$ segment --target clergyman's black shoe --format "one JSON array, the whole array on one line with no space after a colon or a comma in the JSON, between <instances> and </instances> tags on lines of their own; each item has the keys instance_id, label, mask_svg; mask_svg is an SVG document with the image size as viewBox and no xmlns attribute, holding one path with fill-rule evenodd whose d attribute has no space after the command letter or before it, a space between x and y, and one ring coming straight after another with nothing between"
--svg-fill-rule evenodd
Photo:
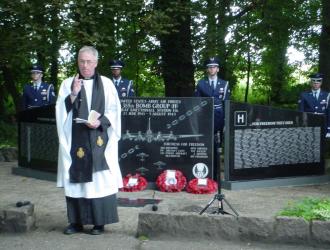
<instances>
[{"instance_id":1,"label":"clergyman's black shoe","mask_svg":"<svg viewBox=\"0 0 330 250\"><path fill-rule=\"evenodd\" d=\"M104 225L95 225L91 230L90 234L91 232L91 235L99 235L103 233L104 231Z\"/></svg>"},{"instance_id":2,"label":"clergyman's black shoe","mask_svg":"<svg viewBox=\"0 0 330 250\"><path fill-rule=\"evenodd\" d=\"M64 231L63 233L67 235L76 234L74 233L82 232L83 230L83 226L80 224L70 224Z\"/></svg>"}]
</instances>

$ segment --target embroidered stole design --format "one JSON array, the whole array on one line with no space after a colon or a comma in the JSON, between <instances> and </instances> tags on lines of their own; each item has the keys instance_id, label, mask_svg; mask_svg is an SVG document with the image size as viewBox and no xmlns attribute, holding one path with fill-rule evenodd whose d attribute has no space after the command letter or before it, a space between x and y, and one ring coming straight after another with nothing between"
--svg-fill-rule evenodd
<instances>
[{"instance_id":1,"label":"embroidered stole design","mask_svg":"<svg viewBox=\"0 0 330 250\"><path fill-rule=\"evenodd\" d=\"M103 129L101 125L96 129L91 129L82 123L77 123L73 120L72 129L72 141L70 155L71 153L72 163L69 170L70 178L70 182L75 183L91 182L93 172L105 170L109 168L105 159L104 153L108 140L107 129ZM91 106L91 110L94 110L101 114L100 118L103 117L105 109L105 101L103 85L99 74L95 74L93 81ZM85 89L83 85L72 107L73 118L74 119L78 117L87 120L89 112L88 110L87 97Z\"/></svg>"}]
</instances>

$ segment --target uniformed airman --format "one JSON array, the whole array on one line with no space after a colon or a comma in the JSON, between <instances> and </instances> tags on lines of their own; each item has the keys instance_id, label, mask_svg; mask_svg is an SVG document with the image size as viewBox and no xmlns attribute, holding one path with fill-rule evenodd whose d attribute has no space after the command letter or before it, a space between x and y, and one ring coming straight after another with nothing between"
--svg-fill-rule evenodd
<instances>
[{"instance_id":1,"label":"uniformed airman","mask_svg":"<svg viewBox=\"0 0 330 250\"><path fill-rule=\"evenodd\" d=\"M27 84L24 86L22 99L22 105L24 110L27 109L43 106L51 104L55 102L55 95L54 86L51 84L46 83L42 81L43 73L43 68L39 65L33 65L31 69L31 72L32 84Z\"/></svg>"},{"instance_id":2,"label":"uniformed airman","mask_svg":"<svg viewBox=\"0 0 330 250\"><path fill-rule=\"evenodd\" d=\"M119 98L120 97L131 97L135 96L134 88L133 85L133 81L128 79L122 78L121 73L124 66L125 66L123 61L119 60L110 60L109 64L111 69L112 77L111 78L117 90Z\"/></svg>"},{"instance_id":3,"label":"uniformed airman","mask_svg":"<svg viewBox=\"0 0 330 250\"><path fill-rule=\"evenodd\" d=\"M224 108L225 100L228 100L230 96L230 92L229 85L228 81L221 79L218 76L220 61L217 57L211 57L205 61L204 65L207 73L207 77L198 81L195 92L195 96L200 97L213 97L214 99L214 155L213 174L213 178L217 177L220 172L219 167L219 157L218 152L221 147L223 139L224 124L225 116L225 110Z\"/></svg>"},{"instance_id":4,"label":"uniformed airman","mask_svg":"<svg viewBox=\"0 0 330 250\"><path fill-rule=\"evenodd\" d=\"M321 90L321 87L323 79L323 74L319 73L315 73L310 75L310 81L311 89L307 91L301 93L298 103L299 111L303 112L307 112L324 115L326 116L326 133L327 133L326 137L330 137L330 117L329 100L330 96L328 92Z\"/></svg>"}]
</instances>

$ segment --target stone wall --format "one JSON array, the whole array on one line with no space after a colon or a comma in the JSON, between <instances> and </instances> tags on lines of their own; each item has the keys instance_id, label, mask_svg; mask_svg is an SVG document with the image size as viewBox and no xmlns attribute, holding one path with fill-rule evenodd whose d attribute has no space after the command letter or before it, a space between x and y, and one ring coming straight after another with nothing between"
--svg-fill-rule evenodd
<instances>
[{"instance_id":1,"label":"stone wall","mask_svg":"<svg viewBox=\"0 0 330 250\"><path fill-rule=\"evenodd\" d=\"M10 148L1 148L0 151L0 162L4 162L17 161L18 153L18 152L17 148L13 147L8 147Z\"/></svg>"},{"instance_id":2,"label":"stone wall","mask_svg":"<svg viewBox=\"0 0 330 250\"><path fill-rule=\"evenodd\" d=\"M329 246L330 242L330 221L316 221L308 222L301 218L280 216L275 218L258 218L241 216L237 217L226 215L209 215L207 214L201 215L184 212L168 212L164 211L152 212L150 207L139 214L137 236L146 236L150 238L164 237L165 236L190 239L199 237L214 240L218 239L235 240L271 242L292 243L304 245L325 245Z\"/></svg>"},{"instance_id":3,"label":"stone wall","mask_svg":"<svg viewBox=\"0 0 330 250\"><path fill-rule=\"evenodd\" d=\"M18 207L15 206L15 204L11 204L6 206L0 207L0 232L21 233L29 231L35 229L36 219L36 217L34 211L34 206L33 204L29 204L24 206Z\"/></svg>"}]
</instances>

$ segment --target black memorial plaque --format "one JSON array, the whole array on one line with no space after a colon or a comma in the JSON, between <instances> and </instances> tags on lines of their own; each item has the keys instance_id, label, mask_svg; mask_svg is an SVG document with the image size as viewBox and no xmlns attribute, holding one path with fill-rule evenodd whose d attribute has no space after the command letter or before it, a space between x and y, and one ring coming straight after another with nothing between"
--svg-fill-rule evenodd
<instances>
[{"instance_id":1,"label":"black memorial plaque","mask_svg":"<svg viewBox=\"0 0 330 250\"><path fill-rule=\"evenodd\" d=\"M119 144L119 161L123 175L130 173L140 173L153 182L160 172L166 169L174 169L181 170L189 180L195 176L204 177L212 177L213 169L213 98L127 98L122 100L122 138ZM57 172L58 143L55 115L55 104L19 112L19 166L49 172Z\"/></svg>"},{"instance_id":2,"label":"black memorial plaque","mask_svg":"<svg viewBox=\"0 0 330 250\"><path fill-rule=\"evenodd\" d=\"M173 169L182 171L185 176L190 180L196 176L212 178L213 168L213 98L121 98L122 110L122 136L119 145L119 161L123 175L139 173L145 176L148 181L154 182L159 174L166 169Z\"/></svg>"},{"instance_id":3,"label":"black memorial plaque","mask_svg":"<svg viewBox=\"0 0 330 250\"><path fill-rule=\"evenodd\" d=\"M244 103L236 103L228 101L226 105L225 155L225 181L260 179L279 177L314 175L324 174L324 161L322 152L324 143L324 125L325 123L323 115L312 114L260 105L252 105Z\"/></svg>"},{"instance_id":4,"label":"black memorial plaque","mask_svg":"<svg viewBox=\"0 0 330 250\"><path fill-rule=\"evenodd\" d=\"M19 113L18 140L19 149L18 162L19 166L51 172L56 172L57 168L58 144L58 140L55 116L55 105L50 105L48 106L44 106L23 111Z\"/></svg>"}]
</instances>

